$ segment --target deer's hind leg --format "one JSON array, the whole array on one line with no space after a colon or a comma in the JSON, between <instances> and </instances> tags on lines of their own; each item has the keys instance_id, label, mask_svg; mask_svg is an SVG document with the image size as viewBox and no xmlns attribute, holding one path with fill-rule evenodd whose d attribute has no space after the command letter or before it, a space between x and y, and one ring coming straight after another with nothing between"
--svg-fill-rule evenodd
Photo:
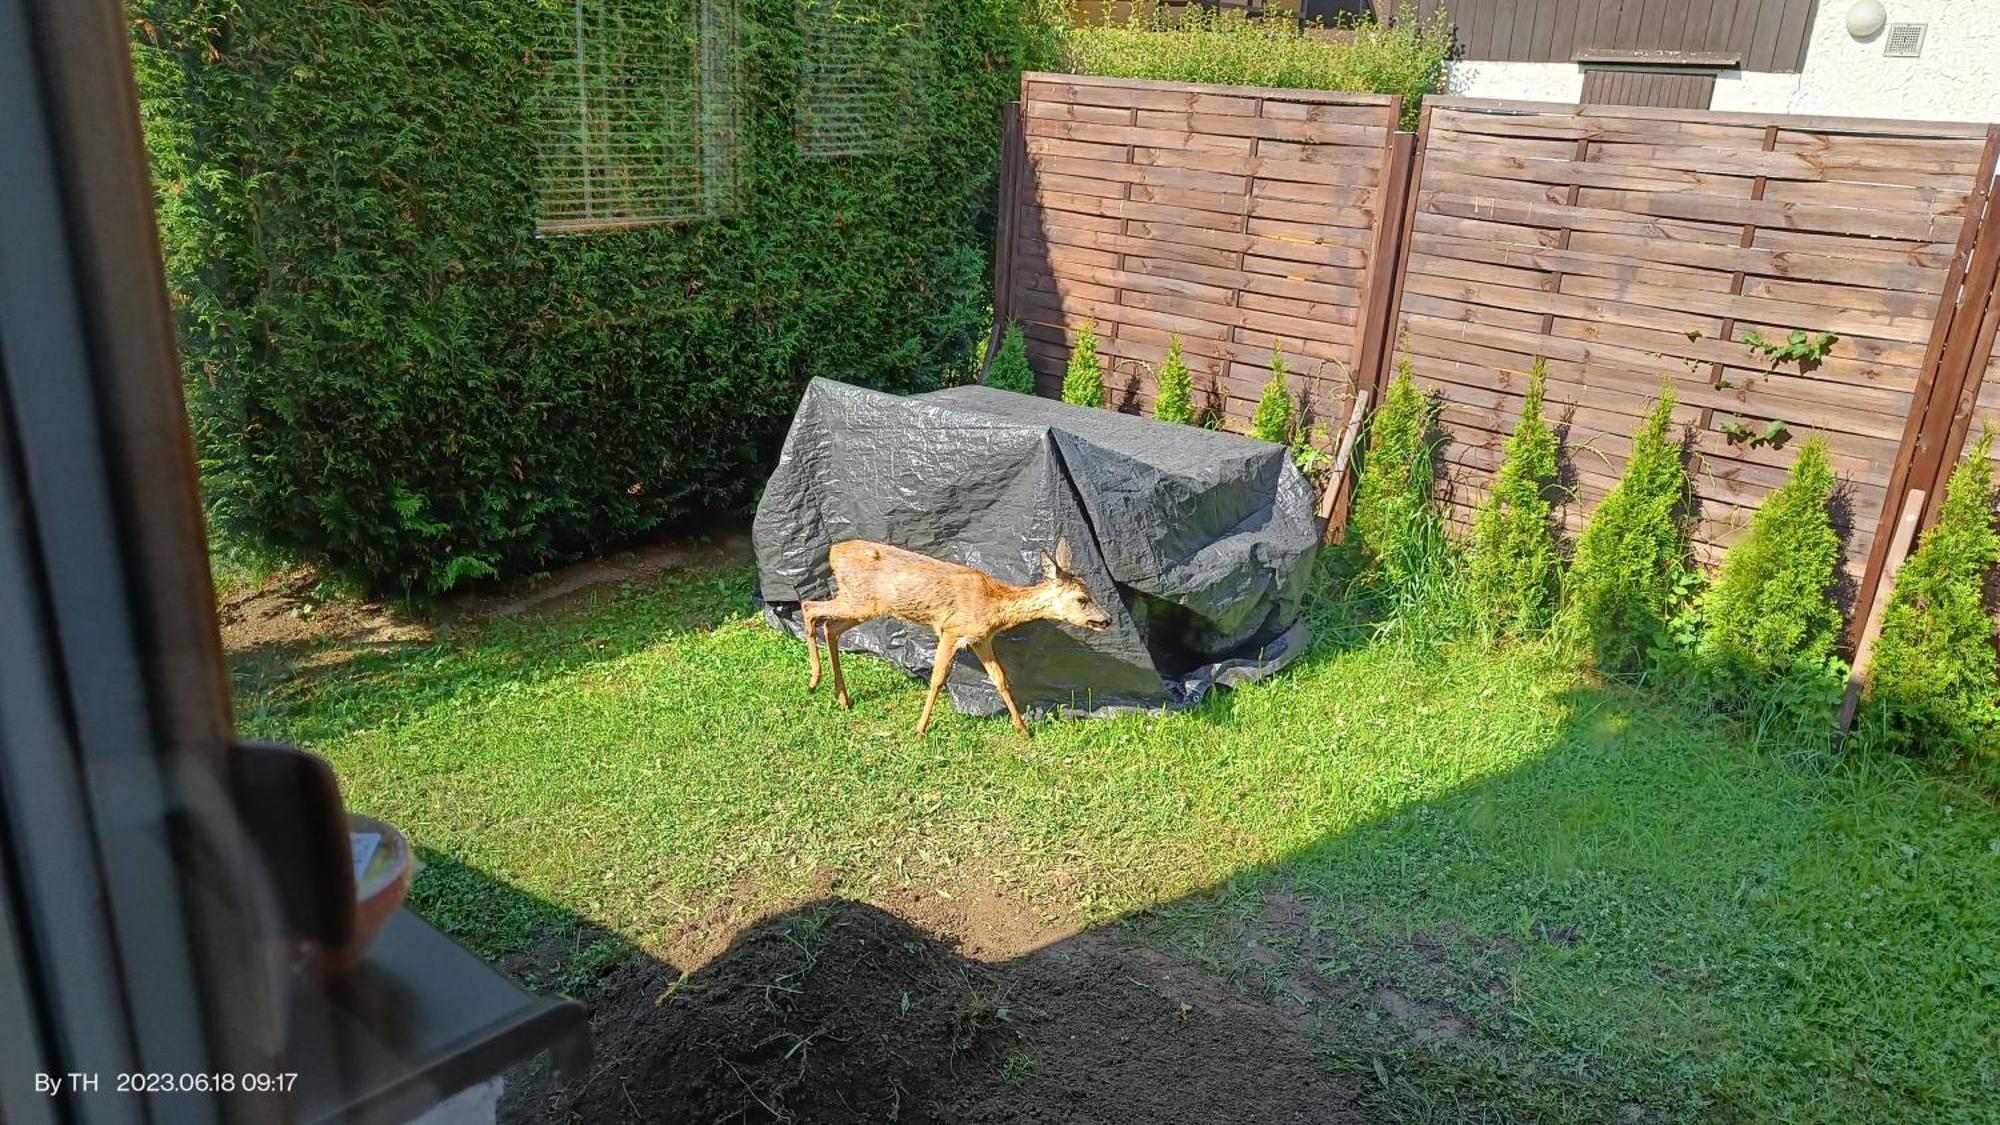
<instances>
[{"instance_id":1,"label":"deer's hind leg","mask_svg":"<svg viewBox=\"0 0 2000 1125\"><path fill-rule=\"evenodd\" d=\"M960 643L959 638L940 632L929 690L916 730L917 735L924 734L931 720L936 701L948 677L951 665Z\"/></svg>"},{"instance_id":2,"label":"deer's hind leg","mask_svg":"<svg viewBox=\"0 0 2000 1125\"><path fill-rule=\"evenodd\" d=\"M836 700L842 708L850 708L852 704L844 680L840 656L839 643L843 634L859 622L846 618L825 618L823 625L829 662L831 667Z\"/></svg>"},{"instance_id":3,"label":"deer's hind leg","mask_svg":"<svg viewBox=\"0 0 2000 1125\"><path fill-rule=\"evenodd\" d=\"M822 602L806 601L801 603L801 614L806 643L808 647L810 671L808 692L815 691L821 681L822 673L817 638L822 622L820 614L826 603Z\"/></svg>"},{"instance_id":4,"label":"deer's hind leg","mask_svg":"<svg viewBox=\"0 0 2000 1125\"><path fill-rule=\"evenodd\" d=\"M1008 711L1015 729L1025 737L1030 733L1011 690L1005 671L999 662L990 638L971 646L974 653L979 659Z\"/></svg>"}]
</instances>

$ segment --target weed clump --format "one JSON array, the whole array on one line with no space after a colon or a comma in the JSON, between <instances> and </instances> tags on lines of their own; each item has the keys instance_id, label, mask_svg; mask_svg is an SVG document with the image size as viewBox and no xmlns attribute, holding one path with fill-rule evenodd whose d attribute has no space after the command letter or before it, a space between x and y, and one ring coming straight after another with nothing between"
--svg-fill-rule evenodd
<instances>
[{"instance_id":1,"label":"weed clump","mask_svg":"<svg viewBox=\"0 0 2000 1125\"><path fill-rule=\"evenodd\" d=\"M1031 395L1035 393L1034 378L1027 360L1023 330L1017 323L1010 323L1005 332L1001 346L989 370L986 380L986 386Z\"/></svg>"},{"instance_id":2,"label":"weed clump","mask_svg":"<svg viewBox=\"0 0 2000 1125\"><path fill-rule=\"evenodd\" d=\"M1157 420L1182 424L1194 424L1195 416L1192 401L1192 380L1182 355L1182 343L1179 334L1170 337L1169 349L1159 373L1154 415Z\"/></svg>"},{"instance_id":3,"label":"weed clump","mask_svg":"<svg viewBox=\"0 0 2000 1125\"><path fill-rule=\"evenodd\" d=\"M1062 400L1071 404L1101 409L1105 403L1101 371L1097 355L1097 343L1094 320L1082 325L1068 361L1062 388Z\"/></svg>"},{"instance_id":4,"label":"weed clump","mask_svg":"<svg viewBox=\"0 0 2000 1125\"><path fill-rule=\"evenodd\" d=\"M1688 484L1679 446L1668 436L1676 397L1668 385L1636 434L1624 474L1591 516L1579 540L1569 580L1564 627L1603 671L1630 670L1665 630L1665 616L1687 563L1688 543L1685 512Z\"/></svg>"},{"instance_id":5,"label":"weed clump","mask_svg":"<svg viewBox=\"0 0 2000 1125\"><path fill-rule=\"evenodd\" d=\"M1281 444L1289 444L1294 417L1293 406L1287 384L1287 371L1281 350L1274 347L1271 360L1272 374L1263 387L1261 397L1252 417L1249 436L1265 441Z\"/></svg>"},{"instance_id":6,"label":"weed clump","mask_svg":"<svg viewBox=\"0 0 2000 1125\"><path fill-rule=\"evenodd\" d=\"M1415 385L1407 355L1403 357L1370 425L1369 444L1354 503L1352 522L1361 545L1374 561L1388 585L1400 585L1422 565L1437 534L1437 519L1432 500L1435 478L1434 449L1430 436L1436 405Z\"/></svg>"},{"instance_id":7,"label":"weed clump","mask_svg":"<svg viewBox=\"0 0 2000 1125\"><path fill-rule=\"evenodd\" d=\"M1706 665L1742 690L1781 681L1837 680L1839 673L1837 647L1844 617L1832 596L1842 560L1841 540L1832 522L1830 507L1836 483L1824 442L1816 438L1803 446L1785 484L1768 496L1753 518L1746 536L1726 553L1716 580L1701 601L1707 628L1698 650Z\"/></svg>"},{"instance_id":8,"label":"weed clump","mask_svg":"<svg viewBox=\"0 0 2000 1125\"><path fill-rule=\"evenodd\" d=\"M1489 630L1518 637L1531 635L1546 627L1554 604L1558 571L1557 543L1549 494L1557 481L1557 439L1544 418L1543 402L1547 376L1546 361L1537 357L1530 373L1521 414L1503 449L1503 461L1489 494L1474 519L1466 562L1467 591L1473 606L1479 607Z\"/></svg>"},{"instance_id":9,"label":"weed clump","mask_svg":"<svg viewBox=\"0 0 2000 1125\"><path fill-rule=\"evenodd\" d=\"M1949 478L1938 518L1902 568L1885 612L1870 671L1872 726L1894 747L1952 759L1989 743L2000 714L2000 672L1993 645L1993 626L1984 605L1985 581L2000 558L2000 536L1993 527L1995 495L1989 463L1993 434L1988 430Z\"/></svg>"}]
</instances>

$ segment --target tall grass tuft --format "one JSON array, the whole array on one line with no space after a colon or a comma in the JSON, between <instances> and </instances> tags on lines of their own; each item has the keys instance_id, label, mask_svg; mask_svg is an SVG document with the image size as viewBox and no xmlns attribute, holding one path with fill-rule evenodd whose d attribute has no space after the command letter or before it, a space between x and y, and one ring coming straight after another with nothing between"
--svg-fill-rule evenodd
<instances>
[{"instance_id":1,"label":"tall grass tuft","mask_svg":"<svg viewBox=\"0 0 2000 1125\"><path fill-rule=\"evenodd\" d=\"M1088 321L1080 329L1066 368L1061 395L1063 402L1101 409L1105 403L1102 375L1096 348L1097 341L1094 321Z\"/></svg>"},{"instance_id":2,"label":"tall grass tuft","mask_svg":"<svg viewBox=\"0 0 2000 1125\"><path fill-rule=\"evenodd\" d=\"M1836 691L1842 677L1837 648L1845 620L1833 595L1843 557L1840 537L1832 522L1831 506L1836 482L1823 440L1815 439L1804 444L1785 484L1767 497L1754 515L1746 536L1725 554L1718 576L1700 603L1706 626L1698 651L1705 664L1737 694L1755 694L1778 682L1828 684Z\"/></svg>"},{"instance_id":3,"label":"tall grass tuft","mask_svg":"<svg viewBox=\"0 0 2000 1125\"><path fill-rule=\"evenodd\" d=\"M1868 724L1889 746L1949 760L1991 748L2000 718L2000 664L1996 664L1993 624L1985 609L1985 585L2000 556L2000 536L1993 527L1995 493L1989 461L1994 434L1985 432L1949 479L1936 524L1928 530L1899 573L1873 656Z\"/></svg>"},{"instance_id":4,"label":"tall grass tuft","mask_svg":"<svg viewBox=\"0 0 2000 1125\"><path fill-rule=\"evenodd\" d=\"M985 381L987 386L1031 395L1035 393L1034 379L1026 355L1024 334L1019 324L1010 322L1004 334L1001 346L989 370Z\"/></svg>"},{"instance_id":5,"label":"tall grass tuft","mask_svg":"<svg viewBox=\"0 0 2000 1125\"><path fill-rule=\"evenodd\" d=\"M1193 390L1191 377L1183 357L1181 336L1175 334L1170 337L1169 348L1159 372L1154 414L1157 420L1182 424L1194 424L1195 416L1192 400Z\"/></svg>"},{"instance_id":6,"label":"tall grass tuft","mask_svg":"<svg viewBox=\"0 0 2000 1125\"><path fill-rule=\"evenodd\" d=\"M1689 491L1680 445L1669 436L1675 397L1669 383L1634 438L1624 474L1591 516L1579 540L1569 580L1562 622L1564 633L1579 643L1602 672L1634 671L1665 630L1666 618L1680 578L1688 566L1687 502Z\"/></svg>"},{"instance_id":7,"label":"tall grass tuft","mask_svg":"<svg viewBox=\"0 0 2000 1125\"><path fill-rule=\"evenodd\" d=\"M1556 600L1559 563L1551 494L1558 480L1557 439L1544 418L1543 403L1547 377L1546 360L1537 357L1530 372L1521 414L1503 449L1503 461L1488 496L1475 517L1466 558L1467 597L1482 613L1485 632L1525 638L1546 628Z\"/></svg>"},{"instance_id":8,"label":"tall grass tuft","mask_svg":"<svg viewBox=\"0 0 2000 1125\"><path fill-rule=\"evenodd\" d=\"M1335 42L1306 37L1284 21L1246 19L1240 11L1140 6L1122 26L1074 28L1067 33L1062 68L1071 73L1174 81L1401 94L1403 101L1403 128L1415 128L1423 96L1443 91L1445 63L1455 43L1451 22L1442 10L1427 19L1405 2L1390 25L1366 20L1354 25L1347 41Z\"/></svg>"},{"instance_id":9,"label":"tall grass tuft","mask_svg":"<svg viewBox=\"0 0 2000 1125\"><path fill-rule=\"evenodd\" d=\"M1271 375L1264 386L1251 420L1249 436L1260 440L1281 444L1289 444L1294 418L1293 404L1287 383L1287 371L1281 348L1274 347L1271 359Z\"/></svg>"}]
</instances>

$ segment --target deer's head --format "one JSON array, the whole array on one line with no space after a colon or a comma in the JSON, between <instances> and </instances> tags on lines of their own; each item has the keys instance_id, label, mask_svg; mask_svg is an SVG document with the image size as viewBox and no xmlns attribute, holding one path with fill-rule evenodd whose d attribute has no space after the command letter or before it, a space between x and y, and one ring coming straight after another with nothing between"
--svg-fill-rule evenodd
<instances>
[{"instance_id":1,"label":"deer's head","mask_svg":"<svg viewBox=\"0 0 2000 1125\"><path fill-rule=\"evenodd\" d=\"M1048 618L1089 630L1101 630L1110 624L1111 618L1094 600L1089 590L1074 574L1071 548L1066 538L1060 538L1054 553L1042 552L1041 559L1043 582L1037 587L1038 598Z\"/></svg>"}]
</instances>

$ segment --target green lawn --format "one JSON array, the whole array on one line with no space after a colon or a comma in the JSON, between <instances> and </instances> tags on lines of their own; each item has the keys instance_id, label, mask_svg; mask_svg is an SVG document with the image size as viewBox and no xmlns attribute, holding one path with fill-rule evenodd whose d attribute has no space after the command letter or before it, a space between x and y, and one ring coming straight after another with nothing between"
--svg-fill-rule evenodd
<instances>
[{"instance_id":1,"label":"green lawn","mask_svg":"<svg viewBox=\"0 0 2000 1125\"><path fill-rule=\"evenodd\" d=\"M353 806L401 824L430 854L414 900L429 917L493 958L521 951L580 917L646 947L724 896L773 901L806 892L825 867L840 872L839 893L861 897L913 867L994 882L1052 910L1127 923L1134 938L1206 961L1249 993L1315 1009L1327 1067L1359 1098L1404 1120L1498 1116L1561 1120L1993 1120L2000 1107L2000 811L1973 789L1897 762L1808 760L1746 749L1722 720L1581 680L1531 651L1401 652L1332 626L1340 607L1319 605L1320 643L1287 674L1175 716L1038 724L1034 740L947 712L927 739L910 736L922 687L876 660L850 660L854 712L805 693L803 648L754 617L749 571L677 575L551 621L496 625L436 646L365 653L342 667L238 678L238 706L247 734L295 741L331 758ZM1380 1003L1385 991L1459 1021L1450 1035L1414 1036ZM1271 929L1257 957L1243 951L1269 922L1273 888L1304 909L1310 926ZM1340 984L1299 996L1301 973Z\"/></svg>"}]
</instances>

